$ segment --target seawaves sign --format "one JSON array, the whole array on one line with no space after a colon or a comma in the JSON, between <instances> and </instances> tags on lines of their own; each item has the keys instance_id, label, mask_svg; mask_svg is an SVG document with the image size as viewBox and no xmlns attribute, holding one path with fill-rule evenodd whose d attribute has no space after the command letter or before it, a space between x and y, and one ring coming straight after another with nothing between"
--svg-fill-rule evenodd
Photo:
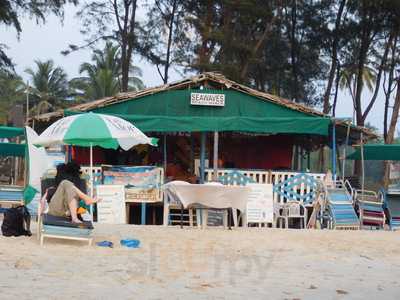
<instances>
[{"instance_id":1,"label":"seawaves sign","mask_svg":"<svg viewBox=\"0 0 400 300\"><path fill-rule=\"evenodd\" d=\"M225 94L216 94L196 93L191 93L191 105L210 106L225 106Z\"/></svg>"}]
</instances>

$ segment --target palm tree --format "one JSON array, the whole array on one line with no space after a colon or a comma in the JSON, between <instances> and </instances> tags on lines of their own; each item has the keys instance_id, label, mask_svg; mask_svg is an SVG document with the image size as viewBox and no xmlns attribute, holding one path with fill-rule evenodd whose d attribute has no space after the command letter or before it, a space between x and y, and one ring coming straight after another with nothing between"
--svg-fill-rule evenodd
<instances>
[{"instance_id":1,"label":"palm tree","mask_svg":"<svg viewBox=\"0 0 400 300\"><path fill-rule=\"evenodd\" d=\"M70 81L71 88L75 89L75 93L82 98L89 100L92 100L115 95L121 90L121 68L120 51L119 46L114 46L111 42L107 42L103 50L97 49L93 51L92 59L92 63L85 63L81 64L79 72L81 73L86 73L87 77L81 77L75 78ZM139 90L144 88L144 85L141 79L142 73L141 69L135 66L131 66L131 75L129 79L129 90Z\"/></svg>"},{"instance_id":2,"label":"palm tree","mask_svg":"<svg viewBox=\"0 0 400 300\"><path fill-rule=\"evenodd\" d=\"M356 83L358 68L359 67L353 64L348 66L340 68L339 79L339 87L341 90L348 89L352 98L354 103L355 97ZM373 91L377 76L376 72L372 67L364 66L362 73L362 80L363 84L369 89L367 90Z\"/></svg>"},{"instance_id":3,"label":"palm tree","mask_svg":"<svg viewBox=\"0 0 400 300\"><path fill-rule=\"evenodd\" d=\"M55 67L52 60L43 61L37 60L35 62L36 66L36 70L29 68L24 71L30 75L32 84L31 93L33 96L33 100L35 104L32 110L38 114L48 112L64 106L62 102L68 97L68 86L67 75L61 67Z\"/></svg>"},{"instance_id":4,"label":"palm tree","mask_svg":"<svg viewBox=\"0 0 400 300\"><path fill-rule=\"evenodd\" d=\"M17 102L24 99L24 91L26 90L25 85L22 80L19 76L15 74L11 74L8 72L0 70L0 124L6 124L8 117L10 108Z\"/></svg>"}]
</instances>

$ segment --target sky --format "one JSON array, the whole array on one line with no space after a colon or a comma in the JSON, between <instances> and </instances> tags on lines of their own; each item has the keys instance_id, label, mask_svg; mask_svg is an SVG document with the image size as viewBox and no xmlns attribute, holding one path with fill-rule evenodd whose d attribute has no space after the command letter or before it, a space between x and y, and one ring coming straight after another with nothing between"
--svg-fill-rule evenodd
<instances>
[{"instance_id":1,"label":"sky","mask_svg":"<svg viewBox=\"0 0 400 300\"><path fill-rule=\"evenodd\" d=\"M80 33L80 21L75 16L77 8L70 5L65 6L65 17L62 23L59 18L52 16L48 16L46 24L37 24L35 20L27 18L22 19L22 32L18 38L16 31L12 28L0 25L0 42L5 43L9 48L5 51L13 60L17 73L23 77L25 81L29 79L28 75L24 72L27 67L34 67L34 60L45 60L52 59L56 66L61 66L67 73L70 79L79 76L79 67L81 63L90 61L91 53L90 49L77 51L66 56L62 55L61 51L67 49L69 44L83 44L84 40L84 36ZM143 70L143 75L142 79L146 87L161 85L162 81L157 71L156 67L135 56L132 64L139 66ZM380 93L373 109L366 120L382 132L383 125L384 103L383 93ZM352 117L353 113L351 98L347 92L341 92L339 95L336 116L339 118L347 118ZM172 70L170 77L170 81L180 80L183 77L177 72ZM371 97L370 93L366 92L362 96L364 104ZM139 19L144 18L144 10L139 8Z\"/></svg>"}]
</instances>

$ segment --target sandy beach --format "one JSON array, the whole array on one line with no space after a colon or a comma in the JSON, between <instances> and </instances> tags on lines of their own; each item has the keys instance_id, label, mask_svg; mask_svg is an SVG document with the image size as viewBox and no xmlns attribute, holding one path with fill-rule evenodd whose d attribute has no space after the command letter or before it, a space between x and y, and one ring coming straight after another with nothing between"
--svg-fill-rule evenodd
<instances>
[{"instance_id":1,"label":"sandy beach","mask_svg":"<svg viewBox=\"0 0 400 300\"><path fill-rule=\"evenodd\" d=\"M79 242L49 239L41 249L37 241L33 224L34 235L30 238L24 237L12 238L0 237L0 287L2 299L192 299L390 299L398 299L400 290L400 232L380 231L336 231L260 229L256 228L228 230L213 228L204 230L174 227L119 225L97 225L94 234L95 242L109 240L114 243L114 248L89 247ZM142 242L139 249L124 248L118 242L123 238L136 238Z\"/></svg>"}]
</instances>

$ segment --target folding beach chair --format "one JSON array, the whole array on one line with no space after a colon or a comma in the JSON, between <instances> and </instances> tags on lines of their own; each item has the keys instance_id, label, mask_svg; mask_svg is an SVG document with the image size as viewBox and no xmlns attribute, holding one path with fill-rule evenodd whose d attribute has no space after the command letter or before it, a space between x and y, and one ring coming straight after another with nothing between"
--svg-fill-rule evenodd
<instances>
[{"instance_id":1,"label":"folding beach chair","mask_svg":"<svg viewBox=\"0 0 400 300\"><path fill-rule=\"evenodd\" d=\"M24 188L19 186L12 186L9 185L5 186L0 186L0 206L6 205L11 206L15 206L24 205L23 195L24 193Z\"/></svg>"},{"instance_id":2,"label":"folding beach chair","mask_svg":"<svg viewBox=\"0 0 400 300\"><path fill-rule=\"evenodd\" d=\"M360 229L360 223L354 208L353 205L353 200L351 195L346 187L344 181L338 180L331 186L326 186L326 192L327 212L329 217L328 226L331 229L351 229L355 230Z\"/></svg>"},{"instance_id":3,"label":"folding beach chair","mask_svg":"<svg viewBox=\"0 0 400 300\"><path fill-rule=\"evenodd\" d=\"M368 227L370 228L383 229L385 224L385 215L384 211L382 198L379 198L377 194L373 191L361 190L355 190L355 196L354 194L356 204L359 213L360 223L361 228Z\"/></svg>"},{"instance_id":4,"label":"folding beach chair","mask_svg":"<svg viewBox=\"0 0 400 300\"><path fill-rule=\"evenodd\" d=\"M92 239L91 235L93 230L93 226L91 222L84 221L82 224L73 224L68 218L51 216L45 213L47 208L46 207L47 203L45 195L39 202L38 207L38 221L37 238L41 246L43 246L45 237L46 238L65 239L70 240L87 241L90 247L92 243Z\"/></svg>"},{"instance_id":5,"label":"folding beach chair","mask_svg":"<svg viewBox=\"0 0 400 300\"><path fill-rule=\"evenodd\" d=\"M390 229L393 230L400 229L400 190L396 189L397 190L391 189L387 190L387 191L382 189L380 192L380 196L383 200L383 204L386 215Z\"/></svg>"}]
</instances>

